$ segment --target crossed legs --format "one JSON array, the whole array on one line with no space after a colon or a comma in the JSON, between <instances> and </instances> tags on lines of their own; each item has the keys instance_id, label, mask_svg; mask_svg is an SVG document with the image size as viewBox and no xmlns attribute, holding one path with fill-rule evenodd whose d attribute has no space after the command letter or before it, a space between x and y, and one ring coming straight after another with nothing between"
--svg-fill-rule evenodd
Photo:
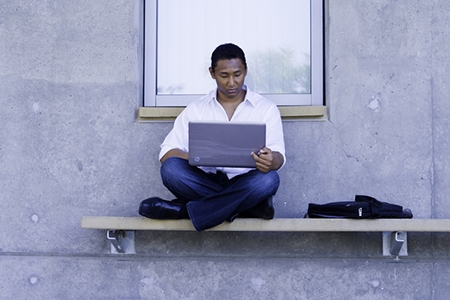
<instances>
[{"instance_id":1,"label":"crossed legs","mask_svg":"<svg viewBox=\"0 0 450 300\"><path fill-rule=\"evenodd\" d=\"M215 226L226 220L232 221L235 216L252 208L273 196L276 192L279 186L279 177L277 171L272 171L265 173L255 170L249 172L230 179L223 173L212 174L204 172L196 167L190 166L186 160L176 157L172 157L165 160L161 167L161 177L164 185L177 197L178 201L182 201L186 203L186 207L190 218L196 230L201 231Z\"/></svg>"}]
</instances>

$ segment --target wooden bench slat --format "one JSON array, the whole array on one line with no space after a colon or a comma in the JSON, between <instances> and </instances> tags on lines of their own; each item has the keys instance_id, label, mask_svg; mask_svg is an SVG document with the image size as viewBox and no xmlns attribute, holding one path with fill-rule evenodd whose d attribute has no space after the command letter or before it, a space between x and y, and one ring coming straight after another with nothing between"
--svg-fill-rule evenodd
<instances>
[{"instance_id":1,"label":"wooden bench slat","mask_svg":"<svg viewBox=\"0 0 450 300\"><path fill-rule=\"evenodd\" d=\"M416 232L450 232L450 219L320 219L276 218L272 220L252 219L237 219L230 223L226 222L208 230L209 231L257 231L302 232L389 232L397 231ZM189 231L196 231L189 220L156 220L140 217L122 217L100 216L88 216L81 219L81 227L87 229L128 230Z\"/></svg>"}]
</instances>

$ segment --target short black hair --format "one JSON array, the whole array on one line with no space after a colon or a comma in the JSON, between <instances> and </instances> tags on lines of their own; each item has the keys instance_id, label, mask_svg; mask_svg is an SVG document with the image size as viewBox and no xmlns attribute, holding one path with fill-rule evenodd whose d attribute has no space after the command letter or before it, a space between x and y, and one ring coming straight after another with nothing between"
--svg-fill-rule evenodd
<instances>
[{"instance_id":1,"label":"short black hair","mask_svg":"<svg viewBox=\"0 0 450 300\"><path fill-rule=\"evenodd\" d=\"M213 52L211 58L211 67L213 71L217 65L218 61L221 60L236 59L236 58L240 59L243 64L246 70L247 68L246 60L244 52L241 48L234 44L230 43L226 43L226 44L219 45Z\"/></svg>"}]
</instances>

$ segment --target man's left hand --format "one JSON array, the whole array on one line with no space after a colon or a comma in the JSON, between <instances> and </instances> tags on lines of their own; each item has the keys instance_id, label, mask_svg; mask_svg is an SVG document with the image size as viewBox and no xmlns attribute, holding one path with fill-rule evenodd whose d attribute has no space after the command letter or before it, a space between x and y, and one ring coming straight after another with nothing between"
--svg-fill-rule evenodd
<instances>
[{"instance_id":1,"label":"man's left hand","mask_svg":"<svg viewBox=\"0 0 450 300\"><path fill-rule=\"evenodd\" d=\"M256 164L256 168L262 172L268 172L271 170L276 170L280 168L282 166L283 162L283 157L279 152L273 151L270 149L266 147L264 147L256 154L252 152L251 154L252 156L255 160Z\"/></svg>"}]
</instances>

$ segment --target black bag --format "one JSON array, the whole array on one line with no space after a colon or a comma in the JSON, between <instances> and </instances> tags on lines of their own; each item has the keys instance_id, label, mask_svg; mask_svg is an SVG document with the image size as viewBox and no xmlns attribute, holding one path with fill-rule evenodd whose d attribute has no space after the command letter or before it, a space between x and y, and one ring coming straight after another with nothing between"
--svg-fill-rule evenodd
<instances>
[{"instance_id":1,"label":"black bag","mask_svg":"<svg viewBox=\"0 0 450 300\"><path fill-rule=\"evenodd\" d=\"M323 204L308 203L308 214L304 216L312 218L354 218L358 219L373 218L412 218L413 216L411 210L405 209L401 206L385 202L381 202L370 196L356 195L354 201L335 202Z\"/></svg>"}]
</instances>

